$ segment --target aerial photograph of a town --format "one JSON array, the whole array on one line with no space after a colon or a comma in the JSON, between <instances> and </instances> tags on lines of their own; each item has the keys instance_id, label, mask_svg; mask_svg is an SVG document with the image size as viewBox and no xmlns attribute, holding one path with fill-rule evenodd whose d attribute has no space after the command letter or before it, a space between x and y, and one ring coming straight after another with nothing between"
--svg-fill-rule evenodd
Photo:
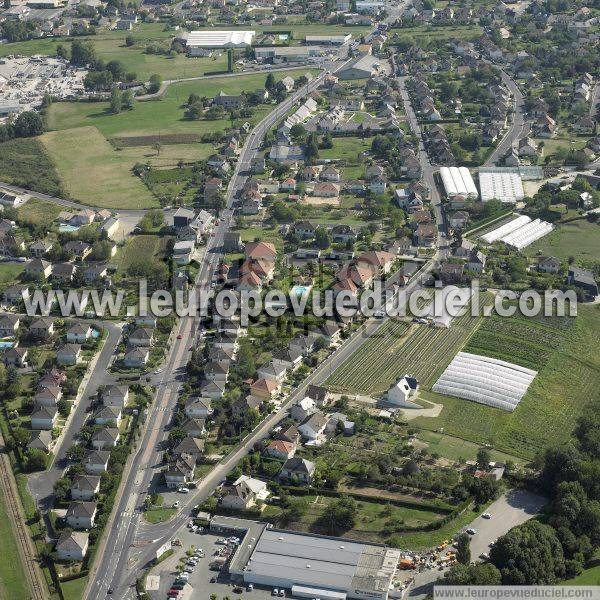
<instances>
[{"instance_id":1,"label":"aerial photograph of a town","mask_svg":"<svg viewBox=\"0 0 600 600\"><path fill-rule=\"evenodd\" d=\"M318 600L600 600L600 0L0 0L0 600L266 600L273 597Z\"/></svg>"}]
</instances>

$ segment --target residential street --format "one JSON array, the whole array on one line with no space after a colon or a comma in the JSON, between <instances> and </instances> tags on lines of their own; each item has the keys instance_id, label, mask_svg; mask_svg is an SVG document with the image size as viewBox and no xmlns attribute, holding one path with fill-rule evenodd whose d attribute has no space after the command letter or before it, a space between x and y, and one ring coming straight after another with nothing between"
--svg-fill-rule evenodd
<instances>
[{"instance_id":1,"label":"residential street","mask_svg":"<svg viewBox=\"0 0 600 600\"><path fill-rule=\"evenodd\" d=\"M91 399L97 393L99 386L110 383L107 378L107 371L122 334L121 325L106 321L99 324L109 332L103 346L88 374L88 379L81 393L79 401L73 410L61 437L58 441L55 449L53 462L46 470L30 475L28 479L28 487L38 506L42 510L48 510L52 504L53 486L62 476L68 465L66 454L67 450L75 443L77 436L89 414Z\"/></svg>"}]
</instances>

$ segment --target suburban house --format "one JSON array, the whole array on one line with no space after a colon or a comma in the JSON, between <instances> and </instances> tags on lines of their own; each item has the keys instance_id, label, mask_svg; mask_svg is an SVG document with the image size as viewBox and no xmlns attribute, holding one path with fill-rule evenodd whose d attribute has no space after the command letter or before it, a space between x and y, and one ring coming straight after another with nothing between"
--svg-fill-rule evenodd
<instances>
[{"instance_id":1,"label":"suburban house","mask_svg":"<svg viewBox=\"0 0 600 600\"><path fill-rule=\"evenodd\" d=\"M314 400L317 407L322 408L328 404L332 398L332 394L324 387L312 384L307 387L306 396Z\"/></svg>"},{"instance_id":2,"label":"suburban house","mask_svg":"<svg viewBox=\"0 0 600 600\"><path fill-rule=\"evenodd\" d=\"M409 399L414 396L418 390L419 385L417 379L408 375L405 375L395 384L389 389L385 397L387 403L396 407L407 408L422 408L418 405Z\"/></svg>"},{"instance_id":3,"label":"suburban house","mask_svg":"<svg viewBox=\"0 0 600 600\"><path fill-rule=\"evenodd\" d=\"M52 264L44 259L38 258L34 258L26 265L25 270L26 275L32 278L37 279L41 278L45 280L51 275L52 271Z\"/></svg>"},{"instance_id":4,"label":"suburban house","mask_svg":"<svg viewBox=\"0 0 600 600\"><path fill-rule=\"evenodd\" d=\"M149 328L136 328L128 337L128 343L130 346L143 347L147 347L151 346L154 338L154 333L153 329Z\"/></svg>"},{"instance_id":5,"label":"suburban house","mask_svg":"<svg viewBox=\"0 0 600 600\"><path fill-rule=\"evenodd\" d=\"M15 335L19 327L20 323L20 317L16 315L10 314L5 314L0 317L0 337L11 337Z\"/></svg>"},{"instance_id":6,"label":"suburban house","mask_svg":"<svg viewBox=\"0 0 600 600\"><path fill-rule=\"evenodd\" d=\"M288 441L280 440L273 440L267 447L265 451L268 455L278 459L287 460L291 458L295 455L296 449L296 444Z\"/></svg>"},{"instance_id":7,"label":"suburban house","mask_svg":"<svg viewBox=\"0 0 600 600\"><path fill-rule=\"evenodd\" d=\"M27 446L28 449L35 449L40 450L44 452L50 452L53 444L53 440L51 432L48 430L32 430Z\"/></svg>"},{"instance_id":8,"label":"suburban house","mask_svg":"<svg viewBox=\"0 0 600 600\"><path fill-rule=\"evenodd\" d=\"M94 432L91 437L91 444L93 448L100 450L116 446L120 436L118 428L106 428L100 429Z\"/></svg>"},{"instance_id":9,"label":"suburban house","mask_svg":"<svg viewBox=\"0 0 600 600\"><path fill-rule=\"evenodd\" d=\"M149 352L148 348L138 347L134 347L127 350L124 356L123 362L124 366L131 368L136 368L143 367L147 363L149 356Z\"/></svg>"},{"instance_id":10,"label":"suburban house","mask_svg":"<svg viewBox=\"0 0 600 600\"><path fill-rule=\"evenodd\" d=\"M304 439L314 442L321 437L327 424L328 419L320 412L316 412L307 418L297 427Z\"/></svg>"},{"instance_id":11,"label":"suburban house","mask_svg":"<svg viewBox=\"0 0 600 600\"><path fill-rule=\"evenodd\" d=\"M598 296L599 292L597 283L592 272L572 265L568 269L567 283L582 290L587 300L592 300Z\"/></svg>"},{"instance_id":12,"label":"suburban house","mask_svg":"<svg viewBox=\"0 0 600 600\"><path fill-rule=\"evenodd\" d=\"M56 407L58 402L62 396L62 391L60 387L56 386L42 386L36 393L34 399L35 403L39 406Z\"/></svg>"},{"instance_id":13,"label":"suburban house","mask_svg":"<svg viewBox=\"0 0 600 600\"><path fill-rule=\"evenodd\" d=\"M68 343L79 344L83 344L91 337L92 333L92 329L90 325L86 323L76 323L67 329L66 335L66 339Z\"/></svg>"},{"instance_id":14,"label":"suburban house","mask_svg":"<svg viewBox=\"0 0 600 600\"><path fill-rule=\"evenodd\" d=\"M189 436L186 436L173 450L174 455L188 455L193 457L197 463L204 453L204 449L205 443L203 439Z\"/></svg>"},{"instance_id":15,"label":"suburban house","mask_svg":"<svg viewBox=\"0 0 600 600\"><path fill-rule=\"evenodd\" d=\"M91 450L86 455L82 463L86 472L90 474L99 475L107 471L110 457L110 452L105 450Z\"/></svg>"},{"instance_id":16,"label":"suburban house","mask_svg":"<svg viewBox=\"0 0 600 600\"><path fill-rule=\"evenodd\" d=\"M196 438L200 437L206 434L206 422L204 418L194 417L196 418L188 418L180 427L186 434L188 436Z\"/></svg>"},{"instance_id":17,"label":"suburban house","mask_svg":"<svg viewBox=\"0 0 600 600\"><path fill-rule=\"evenodd\" d=\"M122 408L118 406L104 406L95 413L94 422L98 425L115 425L118 427L120 424L122 416Z\"/></svg>"},{"instance_id":18,"label":"suburban house","mask_svg":"<svg viewBox=\"0 0 600 600\"><path fill-rule=\"evenodd\" d=\"M102 403L106 406L116 406L122 408L127 404L129 397L129 389L127 386L109 385L102 389L101 395Z\"/></svg>"},{"instance_id":19,"label":"suburban house","mask_svg":"<svg viewBox=\"0 0 600 600\"><path fill-rule=\"evenodd\" d=\"M194 475L196 464L196 458L186 454L181 454L170 461L164 473L166 486L170 489L178 488L186 485L194 481Z\"/></svg>"},{"instance_id":20,"label":"suburban house","mask_svg":"<svg viewBox=\"0 0 600 600\"><path fill-rule=\"evenodd\" d=\"M232 405L232 413L233 417L238 419L243 418L247 415L250 410L260 410L264 399L249 395L242 398L237 399Z\"/></svg>"},{"instance_id":21,"label":"suburban house","mask_svg":"<svg viewBox=\"0 0 600 600\"><path fill-rule=\"evenodd\" d=\"M31 415L31 429L51 430L55 427L58 417L58 411L56 407L40 406L35 408Z\"/></svg>"},{"instance_id":22,"label":"suburban house","mask_svg":"<svg viewBox=\"0 0 600 600\"><path fill-rule=\"evenodd\" d=\"M67 343L58 350L56 354L56 359L58 364L68 366L76 365L81 359L81 346L77 344L73 344Z\"/></svg>"},{"instance_id":23,"label":"suburban house","mask_svg":"<svg viewBox=\"0 0 600 600\"><path fill-rule=\"evenodd\" d=\"M29 328L30 333L37 339L46 339L54 334L54 323L52 319L42 317L34 320L31 324Z\"/></svg>"},{"instance_id":24,"label":"suburban house","mask_svg":"<svg viewBox=\"0 0 600 600\"><path fill-rule=\"evenodd\" d=\"M5 350L3 356L3 361L6 366L14 366L20 368L26 366L27 362L28 352L27 348L16 347L12 347Z\"/></svg>"},{"instance_id":25,"label":"suburban house","mask_svg":"<svg viewBox=\"0 0 600 600\"><path fill-rule=\"evenodd\" d=\"M221 499L221 505L225 508L235 510L246 510L256 505L258 501L263 501L270 495L266 483L257 479L242 475L231 485L225 488L225 494Z\"/></svg>"},{"instance_id":26,"label":"suburban house","mask_svg":"<svg viewBox=\"0 0 600 600\"><path fill-rule=\"evenodd\" d=\"M540 257L538 260L537 269L542 272L555 274L559 272L561 267L560 259L552 256L547 257Z\"/></svg>"},{"instance_id":27,"label":"suburban house","mask_svg":"<svg viewBox=\"0 0 600 600\"><path fill-rule=\"evenodd\" d=\"M311 397L305 397L292 406L290 410L290 414L291 418L298 422L302 422L306 420L309 416L317 412L316 402Z\"/></svg>"},{"instance_id":28,"label":"suburban house","mask_svg":"<svg viewBox=\"0 0 600 600\"><path fill-rule=\"evenodd\" d=\"M82 561L86 555L89 545L89 537L87 533L74 531L64 531L61 535L56 545L56 550L57 558L61 560L78 561Z\"/></svg>"},{"instance_id":29,"label":"suburban house","mask_svg":"<svg viewBox=\"0 0 600 600\"><path fill-rule=\"evenodd\" d=\"M101 478L97 476L82 474L76 476L70 488L71 499L75 500L90 501L99 491Z\"/></svg>"},{"instance_id":30,"label":"suburban house","mask_svg":"<svg viewBox=\"0 0 600 600\"><path fill-rule=\"evenodd\" d=\"M281 390L281 382L272 379L260 378L250 385L250 391L251 394L259 398L269 400Z\"/></svg>"},{"instance_id":31,"label":"suburban house","mask_svg":"<svg viewBox=\"0 0 600 600\"><path fill-rule=\"evenodd\" d=\"M91 529L94 525L95 519L97 512L97 506L95 502L85 501L74 501L69 504L65 517L66 523L71 527L75 529Z\"/></svg>"},{"instance_id":32,"label":"suburban house","mask_svg":"<svg viewBox=\"0 0 600 600\"><path fill-rule=\"evenodd\" d=\"M314 463L305 459L298 457L294 457L286 460L279 474L279 477L286 480L306 484L312 483L316 467Z\"/></svg>"},{"instance_id":33,"label":"suburban house","mask_svg":"<svg viewBox=\"0 0 600 600\"><path fill-rule=\"evenodd\" d=\"M280 382L281 382L286 378L287 366L275 360L274 360L273 361L257 369L257 373L259 378L274 380Z\"/></svg>"},{"instance_id":34,"label":"suburban house","mask_svg":"<svg viewBox=\"0 0 600 600\"><path fill-rule=\"evenodd\" d=\"M188 399L185 406L184 411L188 418L206 418L212 415L214 411L211 405L211 399L203 397L193 397Z\"/></svg>"}]
</instances>

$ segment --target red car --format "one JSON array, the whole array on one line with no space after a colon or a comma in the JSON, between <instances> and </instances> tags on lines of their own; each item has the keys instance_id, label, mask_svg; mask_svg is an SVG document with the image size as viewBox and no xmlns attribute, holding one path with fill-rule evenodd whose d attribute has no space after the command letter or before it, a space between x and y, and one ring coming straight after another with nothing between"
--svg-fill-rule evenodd
<instances>
[{"instance_id":1,"label":"red car","mask_svg":"<svg viewBox=\"0 0 600 600\"><path fill-rule=\"evenodd\" d=\"M180 333L178 336L177 334L177 339L182 339L182 335Z\"/></svg>"}]
</instances>

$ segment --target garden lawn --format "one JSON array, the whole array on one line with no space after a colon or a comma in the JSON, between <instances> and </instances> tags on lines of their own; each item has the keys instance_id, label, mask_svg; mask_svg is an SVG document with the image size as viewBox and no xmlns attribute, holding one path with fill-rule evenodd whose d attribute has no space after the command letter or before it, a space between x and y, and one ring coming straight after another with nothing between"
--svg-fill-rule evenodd
<instances>
[{"instance_id":1,"label":"garden lawn","mask_svg":"<svg viewBox=\"0 0 600 600\"><path fill-rule=\"evenodd\" d=\"M12 283L16 281L23 270L25 265L22 263L0 263L0 285L5 286Z\"/></svg>"},{"instance_id":2,"label":"garden lawn","mask_svg":"<svg viewBox=\"0 0 600 600\"><path fill-rule=\"evenodd\" d=\"M156 235L138 235L129 237L124 248L119 250L116 260L118 266L117 270L117 274L125 276L129 267L150 260L156 260L156 257L160 254L163 247L162 238Z\"/></svg>"},{"instance_id":3,"label":"garden lawn","mask_svg":"<svg viewBox=\"0 0 600 600\"><path fill-rule=\"evenodd\" d=\"M153 508L148 510L143 513L145 520L152 524L156 524L166 522L175 515L178 509L166 507L161 507L159 508Z\"/></svg>"},{"instance_id":4,"label":"garden lawn","mask_svg":"<svg viewBox=\"0 0 600 600\"><path fill-rule=\"evenodd\" d=\"M131 172L132 165L122 159L95 126L85 126L58 132L48 132L40 137L52 160L70 197L86 204L114 209L140 209L159 205L140 179Z\"/></svg>"},{"instance_id":5,"label":"garden lawn","mask_svg":"<svg viewBox=\"0 0 600 600\"><path fill-rule=\"evenodd\" d=\"M64 582L61 583L60 586L64 600L82 600L84 593L86 587L88 582L88 577L84 576L79 578Z\"/></svg>"},{"instance_id":6,"label":"garden lawn","mask_svg":"<svg viewBox=\"0 0 600 600\"><path fill-rule=\"evenodd\" d=\"M2 550L0 553L0 597L2 600L16 598L29 598L30 592L26 582L27 580L20 558L18 549L8 515L6 511L4 492L0 490L0 538L2 541Z\"/></svg>"},{"instance_id":7,"label":"garden lawn","mask_svg":"<svg viewBox=\"0 0 600 600\"><path fill-rule=\"evenodd\" d=\"M574 256L577 264L583 261L597 261L600 256L600 224L591 222L583 218L565 223L557 223L554 231L527 247L525 251L527 255L534 256L540 253L544 255L550 255L566 261L570 256Z\"/></svg>"},{"instance_id":8,"label":"garden lawn","mask_svg":"<svg viewBox=\"0 0 600 600\"><path fill-rule=\"evenodd\" d=\"M61 209L57 204L36 199L37 198L32 198L17 209L18 216L22 220L32 223L36 225L43 224L47 225L56 219Z\"/></svg>"},{"instance_id":9,"label":"garden lawn","mask_svg":"<svg viewBox=\"0 0 600 600\"><path fill-rule=\"evenodd\" d=\"M333 148L329 149L319 149L319 158L333 160L342 160L355 163L360 159L359 154L370 150L373 138L369 137L364 138L349 136L351 137L333 137Z\"/></svg>"}]
</instances>

